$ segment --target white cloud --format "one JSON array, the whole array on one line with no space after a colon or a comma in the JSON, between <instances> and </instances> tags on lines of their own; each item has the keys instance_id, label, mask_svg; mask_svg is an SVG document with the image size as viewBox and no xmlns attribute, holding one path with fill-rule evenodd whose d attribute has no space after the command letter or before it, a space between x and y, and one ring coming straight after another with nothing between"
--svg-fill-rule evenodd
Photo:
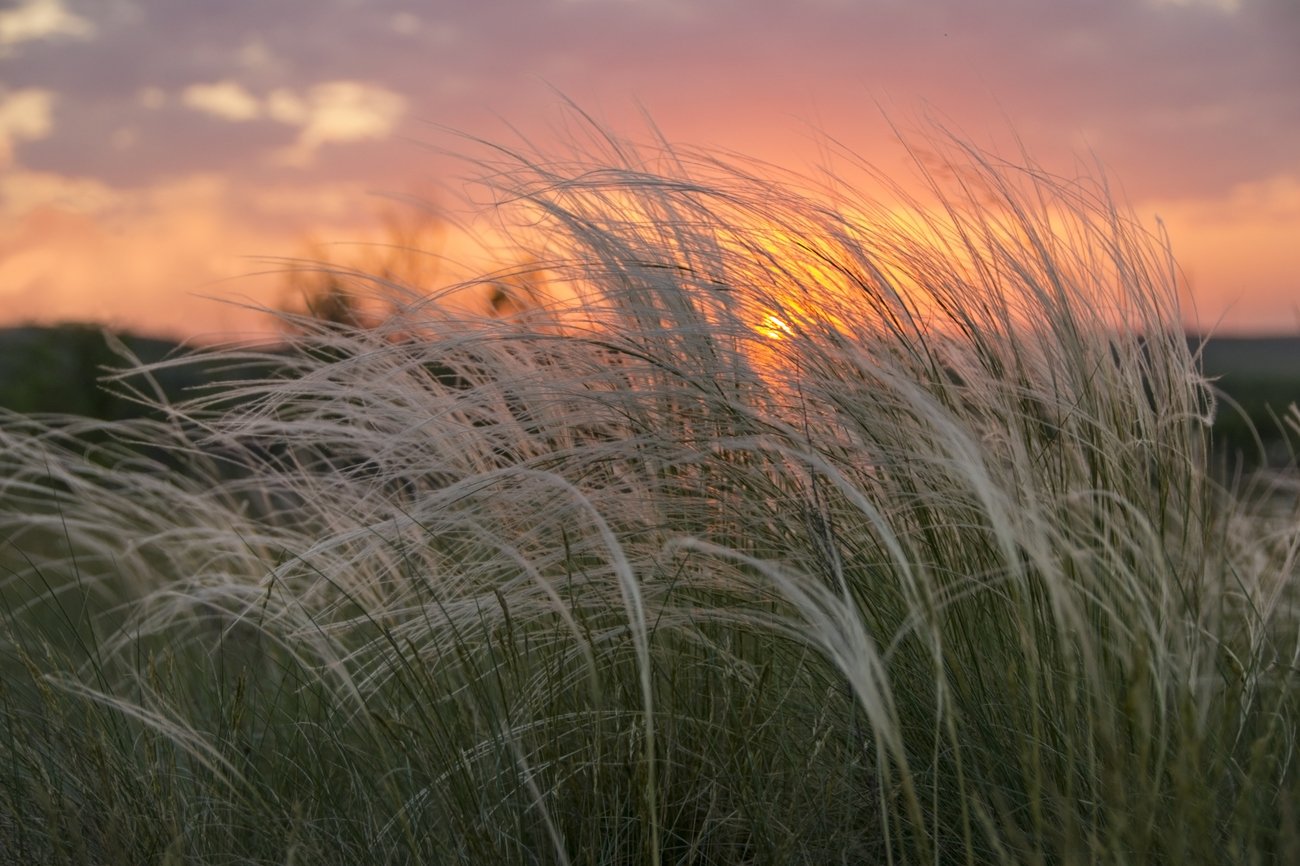
<instances>
[{"instance_id":1,"label":"white cloud","mask_svg":"<svg viewBox=\"0 0 1300 866\"><path fill-rule=\"evenodd\" d=\"M266 99L266 109L269 116L278 122L290 125L301 125L307 122L310 114L310 110L307 105L297 94L286 88L280 88L271 92Z\"/></svg>"},{"instance_id":2,"label":"white cloud","mask_svg":"<svg viewBox=\"0 0 1300 866\"><path fill-rule=\"evenodd\" d=\"M342 80L314 85L304 95L288 88L277 88L261 100L237 82L227 80L215 83L190 85L182 94L182 102L188 107L234 122L242 122L265 118L290 126L301 127L295 143L277 155L277 160L283 164L302 166L309 164L319 148L326 144L381 139L389 135L406 110L406 99L399 94L379 86L356 81Z\"/></svg>"},{"instance_id":3,"label":"white cloud","mask_svg":"<svg viewBox=\"0 0 1300 866\"><path fill-rule=\"evenodd\" d=\"M182 94L182 102L188 107L234 122L243 122L258 118L261 114L261 107L258 100L238 83L228 80L210 84L197 84L187 87Z\"/></svg>"},{"instance_id":4,"label":"white cloud","mask_svg":"<svg viewBox=\"0 0 1300 866\"><path fill-rule=\"evenodd\" d=\"M344 142L380 138L389 134L405 109L405 99L399 95L380 87L351 81L339 81L319 85L312 88L310 97L311 113L302 135L302 141L312 148L328 142Z\"/></svg>"},{"instance_id":5,"label":"white cloud","mask_svg":"<svg viewBox=\"0 0 1300 866\"><path fill-rule=\"evenodd\" d=\"M0 12L0 55L6 54L11 46L30 41L67 37L82 39L92 38L96 31L92 21L69 11L63 6L63 0L27 0L24 4L15 9Z\"/></svg>"},{"instance_id":6,"label":"white cloud","mask_svg":"<svg viewBox=\"0 0 1300 866\"><path fill-rule=\"evenodd\" d=\"M318 148L325 144L381 139L389 135L406 110L406 100L401 95L381 87L360 82L343 80L313 86L304 100L287 91L276 91L269 100L276 119L302 127L296 143L280 155L280 161L292 165L304 165L309 163Z\"/></svg>"},{"instance_id":7,"label":"white cloud","mask_svg":"<svg viewBox=\"0 0 1300 866\"><path fill-rule=\"evenodd\" d=\"M12 160L14 143L21 140L37 140L48 136L52 128L52 107L55 95L51 91L35 88L7 91L0 85L0 167L8 166Z\"/></svg>"}]
</instances>

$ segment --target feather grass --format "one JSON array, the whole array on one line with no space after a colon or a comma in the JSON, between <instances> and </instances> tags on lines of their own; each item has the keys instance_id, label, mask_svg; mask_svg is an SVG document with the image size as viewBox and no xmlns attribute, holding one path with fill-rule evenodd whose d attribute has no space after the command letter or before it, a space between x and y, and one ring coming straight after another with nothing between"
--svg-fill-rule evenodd
<instances>
[{"instance_id":1,"label":"feather grass","mask_svg":"<svg viewBox=\"0 0 1300 866\"><path fill-rule=\"evenodd\" d=\"M1105 184L998 159L940 131L925 143L949 167L912 198L880 176L871 196L704 153L597 137L558 157L502 147L480 165L520 251L552 289L546 301L503 320L467 317L416 286L391 318L364 328L299 321L277 375L256 374L144 422L109 424L90 451L80 428L8 416L0 426L0 520L10 541L4 598L0 845L18 861L661 863L1283 863L1298 850L1296 521L1263 518L1216 484L1205 466L1212 399L1178 325L1176 272L1164 241L1115 204ZM229 348L223 362L265 371L266 355Z\"/></svg>"}]
</instances>

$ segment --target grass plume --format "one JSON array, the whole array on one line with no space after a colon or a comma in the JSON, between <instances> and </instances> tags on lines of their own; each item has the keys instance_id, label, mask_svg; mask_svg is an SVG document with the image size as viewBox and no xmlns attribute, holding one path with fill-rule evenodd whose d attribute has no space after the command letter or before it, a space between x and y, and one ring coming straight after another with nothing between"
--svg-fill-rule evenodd
<instances>
[{"instance_id":1,"label":"grass plume","mask_svg":"<svg viewBox=\"0 0 1300 866\"><path fill-rule=\"evenodd\" d=\"M483 164L520 261L536 262L550 299L506 318L474 318L411 285L408 303L386 321L356 327L300 321L278 373L237 380L159 415L164 419L106 425L92 449L76 428L9 416L0 424L0 522L8 539L0 590L0 854L14 862L893 863L1284 863L1298 852L1296 522L1252 514L1206 472L1211 396L1178 324L1176 272L1164 243L1115 203L1104 184L1004 161L936 131L917 196L864 171L877 192L778 176L767 168L599 135L558 156L501 148ZM222 362L265 371L268 357L224 349Z\"/></svg>"}]
</instances>

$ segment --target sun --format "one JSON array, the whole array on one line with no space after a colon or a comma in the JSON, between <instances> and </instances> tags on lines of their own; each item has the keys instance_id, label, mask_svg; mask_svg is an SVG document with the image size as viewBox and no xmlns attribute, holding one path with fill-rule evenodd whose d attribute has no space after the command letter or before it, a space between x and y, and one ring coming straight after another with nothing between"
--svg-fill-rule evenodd
<instances>
[{"instance_id":1,"label":"sun","mask_svg":"<svg viewBox=\"0 0 1300 866\"><path fill-rule=\"evenodd\" d=\"M793 335L790 327L784 320L773 314L767 314L755 329L760 335L773 340L781 340Z\"/></svg>"}]
</instances>

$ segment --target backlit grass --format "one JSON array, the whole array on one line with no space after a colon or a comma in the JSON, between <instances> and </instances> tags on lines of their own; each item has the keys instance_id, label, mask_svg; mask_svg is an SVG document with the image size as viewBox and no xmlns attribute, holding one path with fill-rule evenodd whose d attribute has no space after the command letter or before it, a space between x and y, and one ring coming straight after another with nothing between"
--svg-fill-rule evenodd
<instances>
[{"instance_id":1,"label":"backlit grass","mask_svg":"<svg viewBox=\"0 0 1300 866\"><path fill-rule=\"evenodd\" d=\"M15 863L1267 863L1299 860L1297 515L1257 518L1207 474L1207 430L1214 406L1177 323L1175 274L1165 249L1094 181L1068 181L987 155L939 132L926 144L955 170L903 205L839 187L831 197L703 154L608 142L555 157L504 150L485 168L525 260L544 273L552 300L505 319L466 317L419 287L389 321L362 328L299 321L289 360L226 350L224 362L262 372L151 420L108 425L114 438L88 452L76 432L11 415L0 426L0 517L7 540L0 577L0 857Z\"/></svg>"}]
</instances>

